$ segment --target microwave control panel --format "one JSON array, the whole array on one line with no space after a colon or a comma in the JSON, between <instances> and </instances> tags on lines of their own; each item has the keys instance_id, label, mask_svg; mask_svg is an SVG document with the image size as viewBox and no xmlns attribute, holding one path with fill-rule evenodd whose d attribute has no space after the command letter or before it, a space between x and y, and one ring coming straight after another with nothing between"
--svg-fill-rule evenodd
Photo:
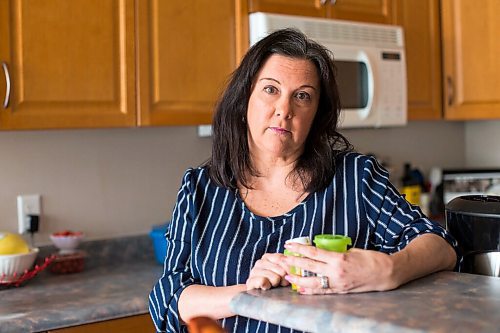
<instances>
[{"instance_id":1,"label":"microwave control panel","mask_svg":"<svg viewBox=\"0 0 500 333\"><path fill-rule=\"evenodd\" d=\"M379 99L377 107L380 111L379 122L378 126L391 125L400 125L406 123L407 106L406 87L406 66L403 52L396 51L382 51L377 66L378 75L376 77L375 87L385 87L376 93Z\"/></svg>"}]
</instances>

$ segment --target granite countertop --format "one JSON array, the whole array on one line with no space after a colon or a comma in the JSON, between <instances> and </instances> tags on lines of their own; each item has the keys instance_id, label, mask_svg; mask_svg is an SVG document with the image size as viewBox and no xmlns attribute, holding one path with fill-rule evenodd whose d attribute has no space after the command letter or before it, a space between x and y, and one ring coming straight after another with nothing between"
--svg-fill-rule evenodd
<instances>
[{"instance_id":1,"label":"granite countertop","mask_svg":"<svg viewBox=\"0 0 500 333\"><path fill-rule=\"evenodd\" d=\"M294 292L288 287L277 288L266 291L252 290L235 296L231 302L231 308L237 314L308 332L367 332L374 333L455 332L500 332L500 278L452 272L441 272L413 281L393 291L335 295L301 295Z\"/></svg>"},{"instance_id":2,"label":"granite countertop","mask_svg":"<svg viewBox=\"0 0 500 333\"><path fill-rule=\"evenodd\" d=\"M21 287L0 290L0 333L13 332L37 332L135 315L148 313L148 296L150 291L162 272L162 267L154 261L151 239L140 236L106 241L90 242L83 246L88 255L85 269L80 273L57 275L44 271Z\"/></svg>"}]
</instances>

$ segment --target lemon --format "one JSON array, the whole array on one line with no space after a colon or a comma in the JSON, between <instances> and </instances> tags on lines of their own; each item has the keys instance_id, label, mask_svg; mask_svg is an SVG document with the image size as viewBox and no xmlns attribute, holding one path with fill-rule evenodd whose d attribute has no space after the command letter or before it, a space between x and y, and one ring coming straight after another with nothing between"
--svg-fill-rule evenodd
<instances>
[{"instance_id":1,"label":"lemon","mask_svg":"<svg viewBox=\"0 0 500 333\"><path fill-rule=\"evenodd\" d=\"M29 247L23 238L16 234L5 232L0 232L0 255L21 254L29 252Z\"/></svg>"}]
</instances>

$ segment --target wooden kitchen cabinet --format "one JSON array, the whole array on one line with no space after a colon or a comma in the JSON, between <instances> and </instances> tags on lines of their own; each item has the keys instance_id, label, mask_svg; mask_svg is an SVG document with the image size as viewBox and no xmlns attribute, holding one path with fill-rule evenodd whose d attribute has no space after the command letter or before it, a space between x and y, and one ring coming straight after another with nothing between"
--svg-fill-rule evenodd
<instances>
[{"instance_id":1,"label":"wooden kitchen cabinet","mask_svg":"<svg viewBox=\"0 0 500 333\"><path fill-rule=\"evenodd\" d=\"M444 79L444 102L445 118L455 120L471 120L500 118L500 40L499 36L500 24L498 17L500 10L500 1L496 0L471 1L441 0L443 53Z\"/></svg>"},{"instance_id":2,"label":"wooden kitchen cabinet","mask_svg":"<svg viewBox=\"0 0 500 333\"><path fill-rule=\"evenodd\" d=\"M439 1L440 0L398 0L394 2L395 16L395 24L400 25L404 28L407 66L408 104L408 120L434 120L442 118L442 79Z\"/></svg>"},{"instance_id":3,"label":"wooden kitchen cabinet","mask_svg":"<svg viewBox=\"0 0 500 333\"><path fill-rule=\"evenodd\" d=\"M248 0L248 8L250 12L265 12L292 15L296 15L316 17L326 17L327 10L326 9L327 6L322 4L319 0Z\"/></svg>"},{"instance_id":4,"label":"wooden kitchen cabinet","mask_svg":"<svg viewBox=\"0 0 500 333\"><path fill-rule=\"evenodd\" d=\"M236 67L236 53L235 0L218 1L216 7L211 0L188 1L182 0L152 0L148 1L140 0L138 6L138 86L140 125L170 125L211 123L212 113L215 104L230 74Z\"/></svg>"},{"instance_id":5,"label":"wooden kitchen cabinet","mask_svg":"<svg viewBox=\"0 0 500 333\"><path fill-rule=\"evenodd\" d=\"M156 331L152 322L152 320L148 313L143 315L138 315L122 318L110 320L94 323L48 331L47 333L100 333L104 332L115 333L148 333Z\"/></svg>"},{"instance_id":6,"label":"wooden kitchen cabinet","mask_svg":"<svg viewBox=\"0 0 500 333\"><path fill-rule=\"evenodd\" d=\"M0 0L0 59L3 63L4 70L8 69L11 84L9 104L0 108L0 129L23 129L133 126L136 122L135 91L134 0L45 0L41 1L13 0ZM7 89L6 75L4 71L0 76L0 100L4 103Z\"/></svg>"},{"instance_id":7,"label":"wooden kitchen cabinet","mask_svg":"<svg viewBox=\"0 0 500 333\"><path fill-rule=\"evenodd\" d=\"M0 70L0 102L4 101L7 90L7 81L1 69L8 69L11 84L9 106L0 109L0 129L93 128L162 125L182 125L210 123L214 106L227 79L236 66L236 23L235 0L219 0L216 7L211 0L190 1L176 0L37 0L0 0L0 62L6 63Z\"/></svg>"},{"instance_id":8,"label":"wooden kitchen cabinet","mask_svg":"<svg viewBox=\"0 0 500 333\"><path fill-rule=\"evenodd\" d=\"M376 23L393 24L392 2L395 0L323 0L249 0L249 6L250 12L267 12L296 15L332 18L337 19Z\"/></svg>"},{"instance_id":9,"label":"wooden kitchen cabinet","mask_svg":"<svg viewBox=\"0 0 500 333\"><path fill-rule=\"evenodd\" d=\"M327 7L327 16L332 18L357 21L388 24L393 24L393 6L392 4L393 0L338 0L336 1L331 1L331 5Z\"/></svg>"}]
</instances>

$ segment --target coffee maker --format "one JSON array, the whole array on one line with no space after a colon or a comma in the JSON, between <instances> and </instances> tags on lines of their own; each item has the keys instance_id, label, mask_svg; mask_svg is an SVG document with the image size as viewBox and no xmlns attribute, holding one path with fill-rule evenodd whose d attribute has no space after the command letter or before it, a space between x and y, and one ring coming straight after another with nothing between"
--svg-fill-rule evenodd
<instances>
[{"instance_id":1,"label":"coffee maker","mask_svg":"<svg viewBox=\"0 0 500 333\"><path fill-rule=\"evenodd\" d=\"M445 207L446 217L446 228L456 239L464 257L461 272L500 277L500 196L478 195L468 195L458 197L450 201Z\"/></svg>"}]
</instances>

